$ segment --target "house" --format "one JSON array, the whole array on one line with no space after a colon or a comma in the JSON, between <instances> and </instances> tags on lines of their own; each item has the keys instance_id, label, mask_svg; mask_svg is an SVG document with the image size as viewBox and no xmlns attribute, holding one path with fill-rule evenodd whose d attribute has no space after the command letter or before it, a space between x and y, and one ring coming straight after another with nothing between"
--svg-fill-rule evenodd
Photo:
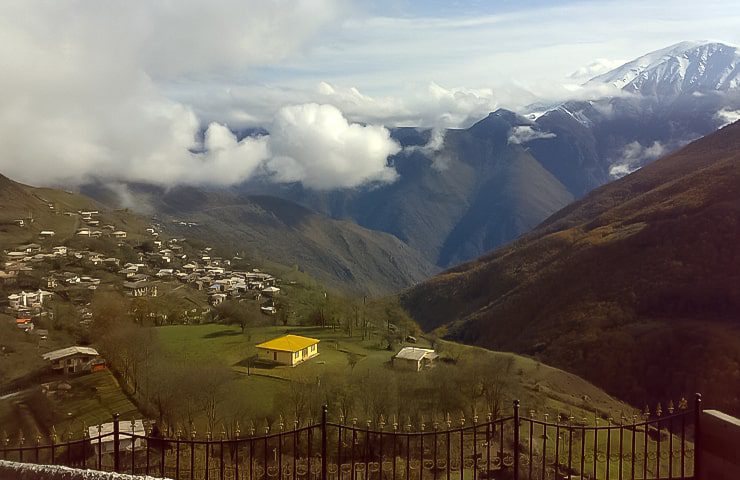
<instances>
[{"instance_id":1,"label":"house","mask_svg":"<svg viewBox=\"0 0 740 480\"><path fill-rule=\"evenodd\" d=\"M265 288L260 292L264 295L268 297L274 297L280 294L280 288L279 288L272 286L270 287Z\"/></svg>"},{"instance_id":2,"label":"house","mask_svg":"<svg viewBox=\"0 0 740 480\"><path fill-rule=\"evenodd\" d=\"M318 355L318 344L320 340L301 336L288 334L278 338L273 339L257 345L256 344L261 359L284 365L294 366Z\"/></svg>"},{"instance_id":3,"label":"house","mask_svg":"<svg viewBox=\"0 0 740 480\"><path fill-rule=\"evenodd\" d=\"M119 431L123 433L119 438L119 449L122 451L132 452L132 438L130 434L137 436L133 442L133 450L137 451L145 449L145 440L137 437L143 437L147 435L143 421L139 419L131 421L127 420L123 420L119 421ZM114 452L114 423L110 422L97 426L89 426L88 431L89 439L95 450L95 455L112 455Z\"/></svg>"},{"instance_id":4,"label":"house","mask_svg":"<svg viewBox=\"0 0 740 480\"><path fill-rule=\"evenodd\" d=\"M69 249L65 246L56 246L52 248L53 255L62 256L67 255Z\"/></svg>"},{"instance_id":5,"label":"house","mask_svg":"<svg viewBox=\"0 0 740 480\"><path fill-rule=\"evenodd\" d=\"M13 221L13 223L20 227L24 227L25 225L25 220L21 219L17 219Z\"/></svg>"},{"instance_id":6,"label":"house","mask_svg":"<svg viewBox=\"0 0 740 480\"><path fill-rule=\"evenodd\" d=\"M127 237L127 232L123 231L114 231L112 234L113 237L116 238L122 239Z\"/></svg>"},{"instance_id":7,"label":"house","mask_svg":"<svg viewBox=\"0 0 740 480\"><path fill-rule=\"evenodd\" d=\"M17 283L17 273L9 271L0 271L0 285L12 285Z\"/></svg>"},{"instance_id":8,"label":"house","mask_svg":"<svg viewBox=\"0 0 740 480\"><path fill-rule=\"evenodd\" d=\"M43 306L46 301L51 297L53 297L53 293L39 289L37 292L28 292L22 291L19 293L12 294L7 297L9 305L12 308Z\"/></svg>"},{"instance_id":9,"label":"house","mask_svg":"<svg viewBox=\"0 0 740 480\"><path fill-rule=\"evenodd\" d=\"M93 365L99 363L100 357L98 352L92 347L72 346L54 351L41 355L44 359L50 361L52 370L62 373L77 373L92 370Z\"/></svg>"},{"instance_id":10,"label":"house","mask_svg":"<svg viewBox=\"0 0 740 480\"><path fill-rule=\"evenodd\" d=\"M135 297L141 297L148 296L157 297L157 286L155 283L144 280L139 280L137 281L131 281L123 282L123 286L126 294Z\"/></svg>"},{"instance_id":11,"label":"house","mask_svg":"<svg viewBox=\"0 0 740 480\"><path fill-rule=\"evenodd\" d=\"M40 253L42 249L41 245L35 243L31 243L31 244L24 245L17 248L18 251L22 251L29 254L33 254Z\"/></svg>"},{"instance_id":12,"label":"house","mask_svg":"<svg viewBox=\"0 0 740 480\"><path fill-rule=\"evenodd\" d=\"M416 371L432 367L435 361L439 356L433 349L429 349L416 347L404 347L392 358L392 364L394 368L406 369Z\"/></svg>"},{"instance_id":13,"label":"house","mask_svg":"<svg viewBox=\"0 0 740 480\"><path fill-rule=\"evenodd\" d=\"M39 233L39 237L44 238L50 238L54 236L55 234L55 232L50 230L43 230Z\"/></svg>"},{"instance_id":14,"label":"house","mask_svg":"<svg viewBox=\"0 0 740 480\"><path fill-rule=\"evenodd\" d=\"M219 305L225 301L227 297L227 295L223 293L214 293L209 295L209 302L212 306L216 306Z\"/></svg>"},{"instance_id":15,"label":"house","mask_svg":"<svg viewBox=\"0 0 740 480\"><path fill-rule=\"evenodd\" d=\"M33 331L35 326L32 322L30 318L17 318L16 321L16 327L22 330L27 333Z\"/></svg>"}]
</instances>

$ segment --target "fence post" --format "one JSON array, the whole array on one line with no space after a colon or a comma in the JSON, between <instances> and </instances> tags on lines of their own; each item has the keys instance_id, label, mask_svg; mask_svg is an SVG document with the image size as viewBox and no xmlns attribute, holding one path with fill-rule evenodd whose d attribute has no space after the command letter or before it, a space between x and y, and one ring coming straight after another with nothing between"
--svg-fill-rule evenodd
<instances>
[{"instance_id":1,"label":"fence post","mask_svg":"<svg viewBox=\"0 0 740 480\"><path fill-rule=\"evenodd\" d=\"M119 414L115 413L113 417L113 440L114 444L113 461L113 467L115 472L120 472L119 457L120 450L119 439Z\"/></svg>"},{"instance_id":2,"label":"fence post","mask_svg":"<svg viewBox=\"0 0 740 480\"><path fill-rule=\"evenodd\" d=\"M694 476L695 480L701 480L701 458L702 454L700 421L702 410L702 397L700 393L695 393L695 407L694 411L695 419L694 417L695 427L694 450Z\"/></svg>"},{"instance_id":3,"label":"fence post","mask_svg":"<svg viewBox=\"0 0 740 480\"><path fill-rule=\"evenodd\" d=\"M327 480L328 475L327 468L327 457L328 453L327 444L327 418L328 408L327 404L322 406L321 429L321 480Z\"/></svg>"},{"instance_id":4,"label":"fence post","mask_svg":"<svg viewBox=\"0 0 740 480\"><path fill-rule=\"evenodd\" d=\"M520 419L519 410L520 404L519 400L514 400L514 430L513 434L514 440L514 445L513 480L519 480L519 430Z\"/></svg>"}]
</instances>

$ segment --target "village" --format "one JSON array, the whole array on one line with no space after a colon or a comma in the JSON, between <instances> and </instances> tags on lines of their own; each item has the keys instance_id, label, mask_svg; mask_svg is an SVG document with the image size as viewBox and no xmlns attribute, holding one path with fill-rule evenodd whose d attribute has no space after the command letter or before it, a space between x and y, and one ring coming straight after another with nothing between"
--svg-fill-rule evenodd
<instances>
[{"instance_id":1,"label":"village","mask_svg":"<svg viewBox=\"0 0 740 480\"><path fill-rule=\"evenodd\" d=\"M4 251L5 258L0 271L0 285L5 297L4 311L10 322L37 346L37 354L47 365L30 378L41 381L41 390L51 398L68 396L75 383L70 380L86 374L98 374L116 366L93 345L76 343L60 344L66 336L55 328L64 312L59 305L69 305L72 310L76 329L89 332L95 321L94 305L96 296L112 292L135 301L157 300L163 297L165 292L190 292L183 301L166 310L146 310L144 321L151 326L171 325L196 326L212 322L225 301L238 305L241 300L257 306L266 326L277 322L281 295L285 295L280 278L256 268L235 268L234 264L245 264L238 256L228 259L216 254L211 246L193 248L185 238L164 238L162 225L152 224L136 234L102 221L99 211L82 210L62 215L73 217L81 224L75 231L74 238L62 242L53 230L42 229L36 241L13 246ZM305 363L317 362L309 375L314 375L316 366L323 371L327 362L342 365L357 362L340 351L336 339L325 346L333 350L321 357L320 340L309 335L282 334L280 329L258 328L254 335L265 340L254 342L247 370L271 378L275 376L276 368L300 368ZM382 362L401 370L420 371L433 367L439 355L431 348L422 348L413 336L396 332L409 346L398 345L390 358L384 356ZM32 382L9 382L0 396L33 386ZM28 226L28 221L18 220L14 225L21 230ZM346 334L336 332L337 325L332 323L331 333ZM139 315L132 306L129 316ZM178 226L194 226L185 221ZM142 418L133 418L132 423L141 422ZM388 329L396 330L397 326L388 324ZM247 351L250 341L241 348Z\"/></svg>"}]
</instances>

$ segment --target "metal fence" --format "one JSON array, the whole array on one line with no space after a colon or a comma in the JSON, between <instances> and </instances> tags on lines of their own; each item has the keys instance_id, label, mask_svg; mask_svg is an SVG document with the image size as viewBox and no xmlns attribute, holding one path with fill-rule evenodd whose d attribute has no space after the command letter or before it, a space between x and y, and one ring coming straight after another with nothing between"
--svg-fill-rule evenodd
<instances>
[{"instance_id":1,"label":"metal fence","mask_svg":"<svg viewBox=\"0 0 740 480\"><path fill-rule=\"evenodd\" d=\"M413 426L382 421L358 424L356 420L333 422L327 418L327 407L323 407L321 423L271 433L267 427L265 435L242 437L237 430L235 438L181 438L168 438L122 430L117 415L114 419L112 432L65 442L42 442L38 439L31 445L23 437L14 442L4 439L0 454L2 459L184 479L293 480L383 480L592 479L692 479L700 461L697 444L702 398L698 393L692 410L684 400L674 409L671 404L664 413L660 409L643 417L597 420L542 416L522 415L518 401L514 402L511 416L493 420L489 414L482 422L479 418L452 420L448 415L444 421Z\"/></svg>"}]
</instances>

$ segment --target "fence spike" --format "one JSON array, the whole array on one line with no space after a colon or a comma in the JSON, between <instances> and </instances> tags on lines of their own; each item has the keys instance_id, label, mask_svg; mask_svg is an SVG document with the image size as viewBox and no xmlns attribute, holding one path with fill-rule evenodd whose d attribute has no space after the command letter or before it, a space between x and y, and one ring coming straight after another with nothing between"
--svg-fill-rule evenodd
<instances>
[{"instance_id":1,"label":"fence spike","mask_svg":"<svg viewBox=\"0 0 740 480\"><path fill-rule=\"evenodd\" d=\"M656 408L656 412L655 410L656 416L660 417L662 414L662 410L661 403L659 402Z\"/></svg>"},{"instance_id":2,"label":"fence spike","mask_svg":"<svg viewBox=\"0 0 740 480\"><path fill-rule=\"evenodd\" d=\"M644 410L643 409L643 414L646 419L650 416L650 410L648 405L646 403Z\"/></svg>"},{"instance_id":3,"label":"fence spike","mask_svg":"<svg viewBox=\"0 0 740 480\"><path fill-rule=\"evenodd\" d=\"M674 410L674 404L672 400L669 400L668 407L667 407L669 414L673 414Z\"/></svg>"},{"instance_id":4,"label":"fence spike","mask_svg":"<svg viewBox=\"0 0 740 480\"><path fill-rule=\"evenodd\" d=\"M680 399L679 404L678 406L679 410L687 410L688 408L688 402L685 397L682 396L681 401Z\"/></svg>"},{"instance_id":5,"label":"fence spike","mask_svg":"<svg viewBox=\"0 0 740 480\"><path fill-rule=\"evenodd\" d=\"M491 412L488 412L487 415L487 421L490 423L492 421L493 415Z\"/></svg>"}]
</instances>

